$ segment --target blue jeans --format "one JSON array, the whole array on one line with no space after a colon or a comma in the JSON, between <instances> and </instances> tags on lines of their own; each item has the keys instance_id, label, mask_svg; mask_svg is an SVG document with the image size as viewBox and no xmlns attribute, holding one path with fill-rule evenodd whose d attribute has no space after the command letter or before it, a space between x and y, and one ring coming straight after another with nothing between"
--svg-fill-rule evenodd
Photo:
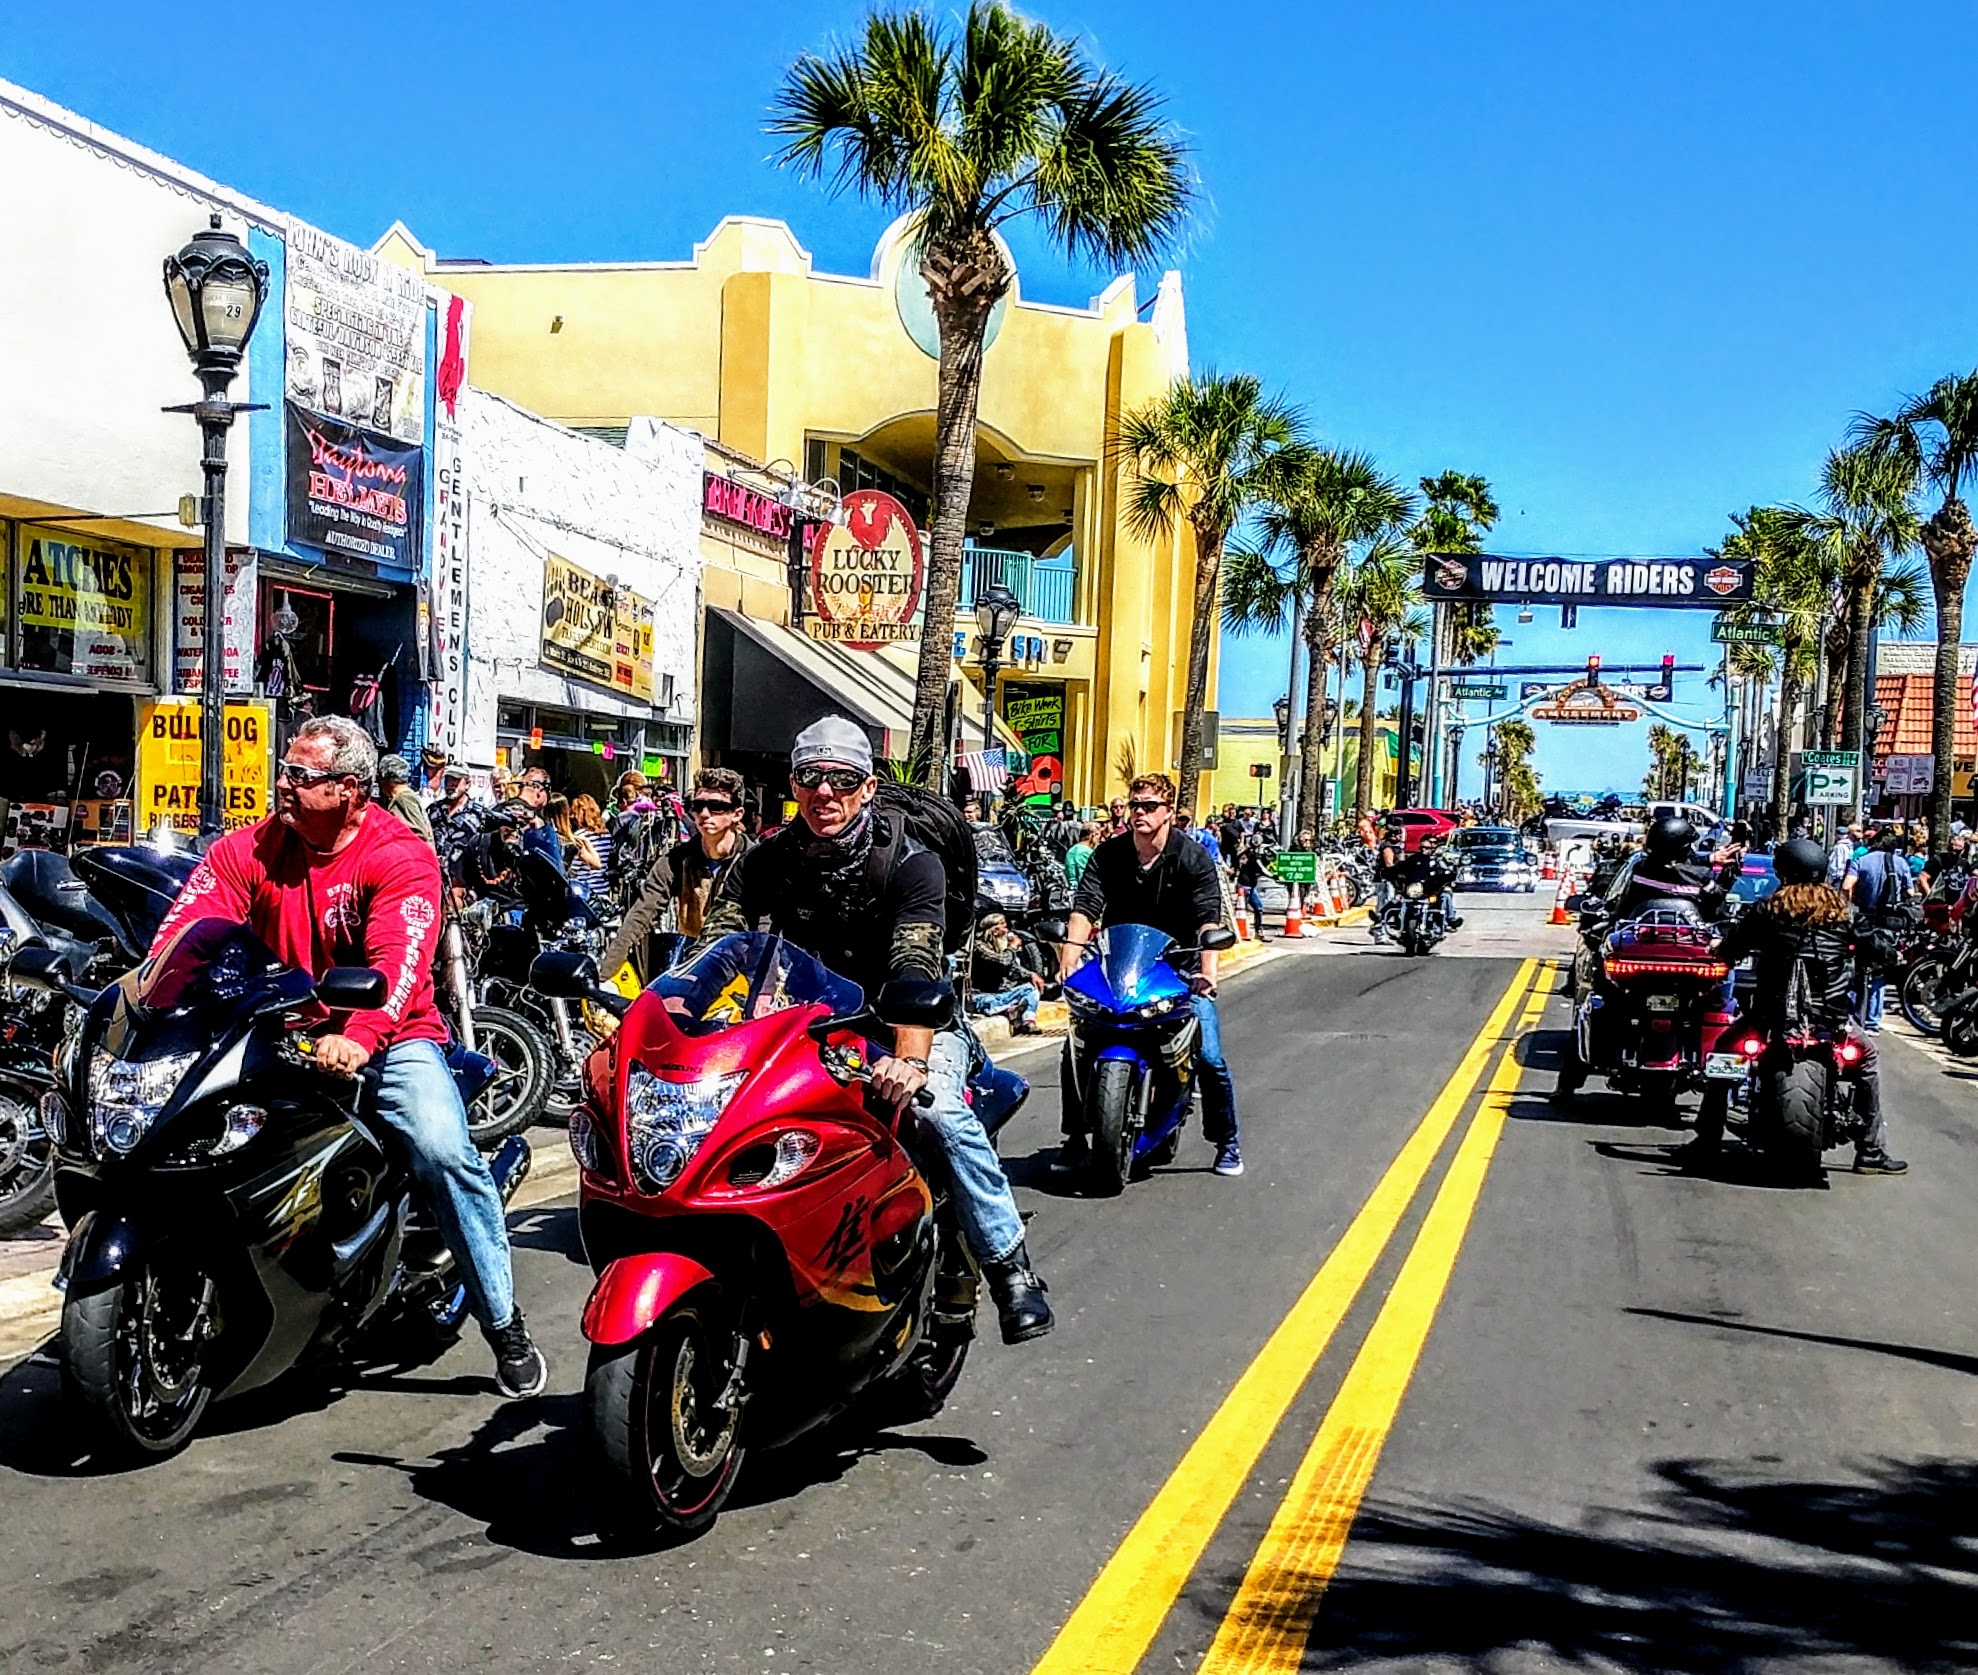
<instances>
[{"instance_id":1,"label":"blue jeans","mask_svg":"<svg viewBox=\"0 0 1978 1675\"><path fill-rule=\"evenodd\" d=\"M1033 984L1026 982L1002 990L976 994L970 999L969 1010L978 1015L1005 1015L1018 1005L1022 1005L1022 1019L1026 1024L1034 1019L1039 1009L1039 993Z\"/></svg>"},{"instance_id":2,"label":"blue jeans","mask_svg":"<svg viewBox=\"0 0 1978 1675\"><path fill-rule=\"evenodd\" d=\"M1214 999L1205 995L1192 996L1192 1008L1199 1027L1195 1061L1200 1078L1204 1137L1213 1144L1237 1143L1240 1137L1234 1080L1222 1050L1218 1010Z\"/></svg>"},{"instance_id":3,"label":"blue jeans","mask_svg":"<svg viewBox=\"0 0 1978 1675\"><path fill-rule=\"evenodd\" d=\"M917 1121L918 1132L939 1149L951 1186L959 1226L972 1253L981 1264L1007 1261L1024 1241L1024 1228L1009 1184L989 1137L965 1097L971 1045L959 1029L937 1033L930 1049L928 1087L934 1101L927 1107L909 1107Z\"/></svg>"},{"instance_id":4,"label":"blue jeans","mask_svg":"<svg viewBox=\"0 0 1978 1675\"><path fill-rule=\"evenodd\" d=\"M1886 979L1880 975L1866 977L1858 1011L1859 1019L1865 1029L1878 1031L1882 1025L1885 1001Z\"/></svg>"},{"instance_id":5,"label":"blue jeans","mask_svg":"<svg viewBox=\"0 0 1978 1675\"><path fill-rule=\"evenodd\" d=\"M439 1044L418 1039L390 1046L378 1062L380 1080L373 1109L405 1142L412 1173L460 1269L472 1314L485 1326L506 1326L514 1312L512 1267L505 1225L505 1208L486 1161L471 1141L464 1106Z\"/></svg>"}]
</instances>

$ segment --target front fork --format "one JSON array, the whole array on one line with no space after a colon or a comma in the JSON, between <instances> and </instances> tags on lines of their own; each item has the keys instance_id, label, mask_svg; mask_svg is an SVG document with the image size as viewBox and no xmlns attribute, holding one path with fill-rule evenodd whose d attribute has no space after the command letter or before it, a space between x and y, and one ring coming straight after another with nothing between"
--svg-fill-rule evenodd
<instances>
[{"instance_id":1,"label":"front fork","mask_svg":"<svg viewBox=\"0 0 1978 1675\"><path fill-rule=\"evenodd\" d=\"M454 1032L461 1046L469 1052L477 1051L473 1018L474 1001L464 938L457 920L449 915L444 924L440 938L439 954L446 990L453 1013Z\"/></svg>"}]
</instances>

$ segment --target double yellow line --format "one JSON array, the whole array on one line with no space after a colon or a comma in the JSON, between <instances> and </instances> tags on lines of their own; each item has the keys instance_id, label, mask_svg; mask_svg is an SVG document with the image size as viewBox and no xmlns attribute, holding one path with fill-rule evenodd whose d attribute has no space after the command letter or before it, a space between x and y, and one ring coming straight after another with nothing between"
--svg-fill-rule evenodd
<instances>
[{"instance_id":1,"label":"double yellow line","mask_svg":"<svg viewBox=\"0 0 1978 1675\"><path fill-rule=\"evenodd\" d=\"M1541 961L1525 960L1439 1094L1325 1262L1120 1545L1034 1670L1034 1675L1133 1675L1236 1496L1385 1250L1495 1053L1535 1024L1547 999ZM1298 1669L1323 1588L1329 1582L1456 1260L1520 1074L1515 1051L1505 1051L1403 1267L1255 1555L1202 1668L1209 1675Z\"/></svg>"}]
</instances>

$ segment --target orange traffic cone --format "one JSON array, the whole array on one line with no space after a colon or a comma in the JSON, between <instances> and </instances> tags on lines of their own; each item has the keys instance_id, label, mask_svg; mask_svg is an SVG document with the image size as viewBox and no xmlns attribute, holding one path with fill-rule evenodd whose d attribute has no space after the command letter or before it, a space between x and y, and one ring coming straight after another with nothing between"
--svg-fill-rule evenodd
<instances>
[{"instance_id":1,"label":"orange traffic cone","mask_svg":"<svg viewBox=\"0 0 1978 1675\"><path fill-rule=\"evenodd\" d=\"M1295 883L1289 886L1289 897L1282 935L1287 938L1303 936L1301 895L1302 887Z\"/></svg>"},{"instance_id":2,"label":"orange traffic cone","mask_svg":"<svg viewBox=\"0 0 1978 1675\"><path fill-rule=\"evenodd\" d=\"M1561 872L1553 906L1548 921L1550 925L1567 925L1573 922L1566 908L1566 901L1571 891L1572 875L1570 869Z\"/></svg>"},{"instance_id":3,"label":"orange traffic cone","mask_svg":"<svg viewBox=\"0 0 1978 1675\"><path fill-rule=\"evenodd\" d=\"M1235 904L1235 932L1239 942L1250 940L1252 935L1248 922L1248 909L1240 896Z\"/></svg>"},{"instance_id":4,"label":"orange traffic cone","mask_svg":"<svg viewBox=\"0 0 1978 1675\"><path fill-rule=\"evenodd\" d=\"M1551 851L1544 851L1542 858L1541 876L1544 880L1550 881L1558 877L1558 867L1556 854Z\"/></svg>"}]
</instances>

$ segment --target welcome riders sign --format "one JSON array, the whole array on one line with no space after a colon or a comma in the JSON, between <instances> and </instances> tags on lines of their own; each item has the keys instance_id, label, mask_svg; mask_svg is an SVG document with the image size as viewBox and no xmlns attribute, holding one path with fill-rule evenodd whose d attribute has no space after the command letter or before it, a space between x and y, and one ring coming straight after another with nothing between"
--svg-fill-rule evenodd
<instances>
[{"instance_id":1,"label":"welcome riders sign","mask_svg":"<svg viewBox=\"0 0 1978 1675\"><path fill-rule=\"evenodd\" d=\"M1431 554L1424 561L1424 592L1432 600L1513 604L1577 604L1602 606L1716 609L1750 599L1754 580L1750 564L1710 558L1514 559L1484 554Z\"/></svg>"},{"instance_id":2,"label":"welcome riders sign","mask_svg":"<svg viewBox=\"0 0 1978 1675\"><path fill-rule=\"evenodd\" d=\"M891 495L878 490L856 490L844 497L845 525L820 524L813 533L810 551L811 611L805 624L812 637L856 650L876 650L886 645L918 642L925 566L920 535L905 507Z\"/></svg>"}]
</instances>

